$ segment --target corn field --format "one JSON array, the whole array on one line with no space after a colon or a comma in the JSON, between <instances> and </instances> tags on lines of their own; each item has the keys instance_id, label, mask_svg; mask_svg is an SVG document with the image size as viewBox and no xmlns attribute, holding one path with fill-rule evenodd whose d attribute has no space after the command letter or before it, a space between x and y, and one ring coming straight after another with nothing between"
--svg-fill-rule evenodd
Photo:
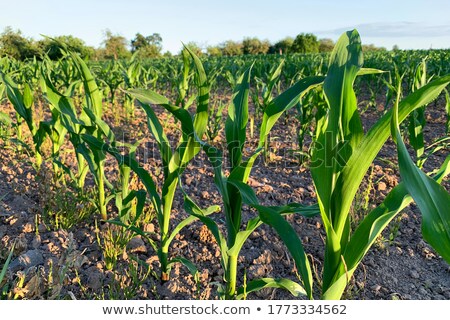
<instances>
[{"instance_id":1,"label":"corn field","mask_svg":"<svg viewBox=\"0 0 450 320\"><path fill-rule=\"evenodd\" d=\"M84 61L64 43L55 41L64 55L58 62L45 58L24 63L8 58L0 59L0 180L0 298L5 299L118 299L313 299L418 298L412 292L395 290L407 287L409 277L430 281L421 297L450 296L449 268L450 258L450 200L448 175L450 171L450 98L447 87L450 82L450 50L372 52L364 53L357 30L343 33L330 54L268 55L200 59L187 46L177 58L142 60L135 56L128 60ZM405 260L393 283L380 285L377 281L393 275L374 273L381 264L391 261ZM433 279L425 264L432 263L441 273ZM404 269L413 258L423 269ZM443 286L437 294L431 287Z\"/></svg>"}]
</instances>

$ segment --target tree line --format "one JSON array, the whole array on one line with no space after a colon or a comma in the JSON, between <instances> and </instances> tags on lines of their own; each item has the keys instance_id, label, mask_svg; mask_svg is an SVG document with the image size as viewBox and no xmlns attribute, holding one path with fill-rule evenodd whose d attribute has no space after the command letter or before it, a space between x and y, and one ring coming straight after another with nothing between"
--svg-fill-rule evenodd
<instances>
[{"instance_id":1,"label":"tree line","mask_svg":"<svg viewBox=\"0 0 450 320\"><path fill-rule=\"evenodd\" d=\"M330 39L319 39L312 33L300 33L295 38L287 37L274 43L254 37L248 37L240 41L229 40L216 45L203 47L193 41L185 44L198 55L221 56L255 55L262 54L277 54L310 53L329 52L334 48L334 42ZM128 40L121 35L113 33L106 29L102 45L98 48L86 45L82 39L69 35L53 37L58 41L63 42L74 51L79 53L83 59L90 60L125 59L129 58L134 54L141 58L157 58L173 55L169 52L162 53L162 37L158 32L147 36L137 33L133 39ZM0 35L0 56L9 56L18 60L39 59L46 54L53 60L57 60L63 56L58 47L51 38L44 38L40 40L25 37L20 30L15 30L7 26ZM372 45L365 45L362 50L386 50Z\"/></svg>"}]
</instances>

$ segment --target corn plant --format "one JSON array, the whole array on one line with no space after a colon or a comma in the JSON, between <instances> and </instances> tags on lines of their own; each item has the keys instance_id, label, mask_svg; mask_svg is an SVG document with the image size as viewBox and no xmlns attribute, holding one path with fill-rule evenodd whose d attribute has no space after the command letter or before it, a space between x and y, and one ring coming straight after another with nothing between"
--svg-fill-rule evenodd
<instances>
[{"instance_id":1,"label":"corn plant","mask_svg":"<svg viewBox=\"0 0 450 320\"><path fill-rule=\"evenodd\" d=\"M222 128L223 122L223 111L226 105L226 104L221 103L223 102L219 100L218 102L213 105L213 107L209 108L208 124L206 134L210 142L214 141L218 136Z\"/></svg>"},{"instance_id":2,"label":"corn plant","mask_svg":"<svg viewBox=\"0 0 450 320\"><path fill-rule=\"evenodd\" d=\"M15 242L12 246L7 258L3 265L1 270L0 273L0 291L1 289L0 297L3 297L6 290L5 289L2 285L4 279L6 274L13 255L15 244Z\"/></svg>"},{"instance_id":3,"label":"corn plant","mask_svg":"<svg viewBox=\"0 0 450 320\"><path fill-rule=\"evenodd\" d=\"M112 189L111 185L106 178L104 174L104 168L106 155L103 151L95 150L90 150L83 142L80 136L84 133L89 133L101 139L103 134L97 125L91 121L92 114L101 119L102 111L102 95L89 69L84 61L77 55L68 51L64 44L59 43L62 50L68 53L79 72L82 81L85 94L85 102L86 106L82 109L79 117L72 98L58 92L51 82L49 78L44 75L46 88L45 89L47 99L51 104L53 109L58 112L62 123L69 133L69 139L75 150L77 157L78 165L79 185L84 185L84 180L87 173L85 166L86 162L94 178L95 183L97 187L97 200L96 204L103 220L107 220L107 203L109 199L106 195L105 185Z\"/></svg>"},{"instance_id":4,"label":"corn plant","mask_svg":"<svg viewBox=\"0 0 450 320\"><path fill-rule=\"evenodd\" d=\"M412 168L411 164L400 164L405 181L393 188L382 203L368 214L357 226L355 230L351 230L349 213L358 188L373 160L389 136L391 117L395 124L401 122L414 110L431 102L450 82L450 76L442 77L431 82L412 93L401 101L394 109L388 112L364 135L357 108L356 99L353 89L353 83L358 73L364 73L361 68L363 61L360 39L357 31L353 30L342 34L330 58L329 70L324 83L324 92L329 108L328 112L317 124L315 142L312 158L311 172L317 195L318 203L326 234L324 262L321 283L321 299L339 299L357 267L378 236L398 213L415 199L424 217L422 227L424 238L450 263L448 211L442 204L448 205L448 194L436 185L450 172L450 155L432 179ZM277 232L288 248L296 262L306 294L309 298L313 298L312 273L301 242L290 225L276 211L257 207L262 221L272 226ZM406 158L406 150L399 150L399 156ZM397 144L401 144L397 131ZM407 162L403 158L399 162ZM440 201L437 205L436 198Z\"/></svg>"},{"instance_id":5,"label":"corn plant","mask_svg":"<svg viewBox=\"0 0 450 320\"><path fill-rule=\"evenodd\" d=\"M425 107L420 107L412 112L409 117L409 123L408 127L409 135L409 140L413 148L414 148L418 166L422 168L422 163L421 158L423 155L425 150L424 143L424 137L423 133L426 122L425 117ZM427 79L427 69L426 58L424 58L420 64L416 68L414 75L412 79L411 91L413 92L420 88L428 83L431 79ZM401 91L401 86L399 86L399 95Z\"/></svg>"},{"instance_id":6,"label":"corn plant","mask_svg":"<svg viewBox=\"0 0 450 320\"><path fill-rule=\"evenodd\" d=\"M190 271L195 274L196 270L192 263L182 257L169 258L169 248L172 241L181 230L197 219L191 216L183 220L171 230L170 225L170 216L172 212L173 201L180 177L189 163L201 149L195 137L202 137L207 130L209 95L210 87L201 61L190 51L186 49L192 57L197 75L198 91L197 109L193 119L188 111L181 106L176 106L170 103L168 99L150 90L140 89L128 90L127 93L137 99L147 115L148 126L158 145L164 169L164 181L160 195L158 189L149 173L143 169L132 155L123 155L113 146L103 143L88 136L84 136L84 140L91 139L92 143L101 144L101 148L115 157L120 163L129 166L139 177L146 188L156 214L160 230L160 241L157 245L157 252L161 266L161 281L169 281L170 271L174 263L180 262L187 266ZM179 121L181 125L181 137L173 152L164 130L151 105L160 105L173 114ZM217 206L212 206L205 211L209 214L218 210Z\"/></svg>"},{"instance_id":7,"label":"corn plant","mask_svg":"<svg viewBox=\"0 0 450 320\"><path fill-rule=\"evenodd\" d=\"M253 231L263 223L259 217L252 218L244 228L242 218L242 210L243 200L256 206L257 200L251 189L246 184L256 159L261 152L270 131L283 112L293 107L303 94L323 81L323 77L314 77L300 81L271 101L264 112L258 147L247 160L244 160L243 150L246 139L246 129L248 121L248 101L251 66L240 77L234 90L232 102L229 106L225 128L230 167L230 173L227 177L223 170L223 160L222 151L199 140L210 161L214 171L214 181L223 201L227 233L225 237L214 220L207 216L207 212L200 209L185 193L185 208L187 212L201 220L213 234L221 251L221 264L224 271L225 286L220 286L219 291L225 299L243 298L244 294L244 288L237 288L237 267L239 254L243 245ZM288 289L293 295L299 295L302 290L295 282L287 279L262 278L245 283L245 292L251 292L267 287L274 287ZM286 206L272 209L284 214L296 212L308 215L317 213L317 207L295 206ZM180 119L188 116L179 110L173 110L174 116ZM195 134L193 128L187 128L191 134Z\"/></svg>"},{"instance_id":8,"label":"corn plant","mask_svg":"<svg viewBox=\"0 0 450 320\"><path fill-rule=\"evenodd\" d=\"M42 157L40 149L45 137L45 133L33 113L33 107L34 101L33 92L30 86L26 82L21 89L15 82L14 82L10 76L0 71L0 79L4 84L7 97L13 106L16 112L16 117L17 121L16 125L17 131L17 138L21 144L24 144L21 128L22 123L24 120L31 134L34 147L35 167L38 171L42 163Z\"/></svg>"}]
</instances>

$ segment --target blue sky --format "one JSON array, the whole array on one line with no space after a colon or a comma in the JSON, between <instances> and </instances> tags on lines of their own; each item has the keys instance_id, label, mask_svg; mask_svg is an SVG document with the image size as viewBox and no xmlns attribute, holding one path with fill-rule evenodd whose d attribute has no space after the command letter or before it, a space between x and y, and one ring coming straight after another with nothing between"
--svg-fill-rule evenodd
<instances>
[{"instance_id":1,"label":"blue sky","mask_svg":"<svg viewBox=\"0 0 450 320\"><path fill-rule=\"evenodd\" d=\"M363 43L383 46L389 49L396 43L401 49L430 48L450 48L450 0L430 0L426 1L412 0L380 0L374 1L334 0L311 0L307 1L279 0L272 1L264 0L255 1L235 0L210 1L206 0L173 1L117 0L80 0L76 1L52 0L23 0L19 1L1 0L0 11L0 31L9 26L22 31L25 36L39 39L41 34L52 36L71 34L82 39L89 45L100 47L106 28L131 40L137 32L147 35L157 32L162 36L164 49L175 53L179 51L182 42L196 41L203 46L214 45L229 39L236 40L254 36L274 42L288 36L294 36L302 32L312 32L320 38L331 38L335 41L343 31L355 28L360 32Z\"/></svg>"}]
</instances>

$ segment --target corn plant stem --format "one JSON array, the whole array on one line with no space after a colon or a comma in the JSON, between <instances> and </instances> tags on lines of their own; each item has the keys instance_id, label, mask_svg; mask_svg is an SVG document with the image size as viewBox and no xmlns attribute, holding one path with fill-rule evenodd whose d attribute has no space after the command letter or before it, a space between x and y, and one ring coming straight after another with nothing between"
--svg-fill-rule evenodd
<instances>
[{"instance_id":1,"label":"corn plant stem","mask_svg":"<svg viewBox=\"0 0 450 320\"><path fill-rule=\"evenodd\" d=\"M160 252L161 274L161 281L168 281L170 277L168 265L168 251L170 243L167 241L169 237L170 218L176 187L178 182L178 178L175 178L169 186L168 185L167 191L163 197L163 219L161 229L161 245Z\"/></svg>"},{"instance_id":2,"label":"corn plant stem","mask_svg":"<svg viewBox=\"0 0 450 320\"><path fill-rule=\"evenodd\" d=\"M35 153L35 158L36 166L37 170L39 170L41 166L42 162L42 156L39 151L36 150Z\"/></svg>"},{"instance_id":3,"label":"corn plant stem","mask_svg":"<svg viewBox=\"0 0 450 320\"><path fill-rule=\"evenodd\" d=\"M106 203L105 197L104 176L104 166L103 164L99 164L98 177L98 192L99 208L102 220L107 220L107 216Z\"/></svg>"},{"instance_id":4,"label":"corn plant stem","mask_svg":"<svg viewBox=\"0 0 450 320\"><path fill-rule=\"evenodd\" d=\"M81 153L77 152L76 155L78 167L78 179L77 184L79 189L82 190L83 190L85 181L85 179L87 172L85 163L85 159L83 157Z\"/></svg>"},{"instance_id":5,"label":"corn plant stem","mask_svg":"<svg viewBox=\"0 0 450 320\"><path fill-rule=\"evenodd\" d=\"M235 298L236 289L237 269L238 255L229 255L228 259L227 274L226 272L227 277L226 282L227 282L226 293L226 299L230 300Z\"/></svg>"}]
</instances>

